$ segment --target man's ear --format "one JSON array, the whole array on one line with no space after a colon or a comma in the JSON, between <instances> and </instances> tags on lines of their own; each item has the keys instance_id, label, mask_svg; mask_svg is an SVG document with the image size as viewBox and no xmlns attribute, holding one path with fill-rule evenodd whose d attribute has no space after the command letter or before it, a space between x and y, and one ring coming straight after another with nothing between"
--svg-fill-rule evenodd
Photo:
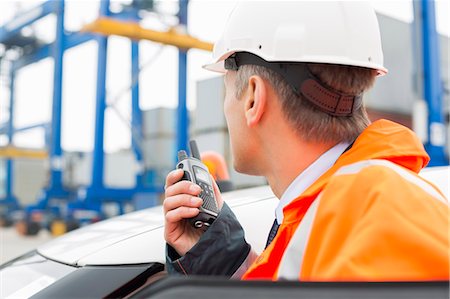
<instances>
[{"instance_id":1,"label":"man's ear","mask_svg":"<svg viewBox=\"0 0 450 299\"><path fill-rule=\"evenodd\" d=\"M266 108L267 96L267 84L261 77L257 76L251 76L248 81L247 92L245 100L245 113L248 127L252 127L258 124L262 117L264 113Z\"/></svg>"}]
</instances>

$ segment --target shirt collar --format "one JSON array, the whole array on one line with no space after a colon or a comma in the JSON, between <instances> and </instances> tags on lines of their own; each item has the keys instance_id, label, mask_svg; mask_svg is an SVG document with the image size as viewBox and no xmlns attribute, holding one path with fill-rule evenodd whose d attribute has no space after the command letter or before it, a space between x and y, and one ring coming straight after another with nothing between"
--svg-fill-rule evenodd
<instances>
[{"instance_id":1,"label":"shirt collar","mask_svg":"<svg viewBox=\"0 0 450 299\"><path fill-rule=\"evenodd\" d=\"M346 150L350 143L343 142L336 145L323 154L294 179L292 183L288 187L283 194L275 211L275 213L278 224L282 223L284 217L283 212L284 207L286 206L300 195L318 179L323 174L332 167L341 154Z\"/></svg>"}]
</instances>

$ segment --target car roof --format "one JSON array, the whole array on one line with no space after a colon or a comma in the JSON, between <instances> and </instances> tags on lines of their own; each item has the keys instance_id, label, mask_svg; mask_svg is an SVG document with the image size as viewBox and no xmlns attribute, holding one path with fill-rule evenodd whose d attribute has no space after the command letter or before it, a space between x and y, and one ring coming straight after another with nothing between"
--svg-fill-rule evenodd
<instances>
[{"instance_id":1,"label":"car roof","mask_svg":"<svg viewBox=\"0 0 450 299\"><path fill-rule=\"evenodd\" d=\"M161 205L153 208L138 211L96 223L68 233L37 248L40 254L50 259L63 263L76 266L95 265L121 265L138 264L165 261L165 252L163 232L164 217ZM272 224L274 217L274 210L279 201L272 192L269 186L263 186L224 193L223 197L236 215L246 232L246 239L258 253L264 249L266 236ZM421 176L438 186L447 198L449 197L450 166L444 167L435 167L421 171Z\"/></svg>"},{"instance_id":2,"label":"car roof","mask_svg":"<svg viewBox=\"0 0 450 299\"><path fill-rule=\"evenodd\" d=\"M440 189L447 199L450 199L450 166L442 166L438 167L431 167L423 169L420 175L428 181L430 182Z\"/></svg>"},{"instance_id":3,"label":"car roof","mask_svg":"<svg viewBox=\"0 0 450 299\"><path fill-rule=\"evenodd\" d=\"M165 261L163 230L164 219L161 205L153 208L137 211L96 223L68 233L41 246L37 249L40 254L53 260L74 266L99 265L136 264L155 262L161 262ZM258 227L254 227L244 219L249 206L256 215L262 215L264 220L268 218L270 223L260 224L270 229L273 219L273 211L278 201L268 186L252 188L229 192L223 194L224 199L235 213L240 221L251 231L258 230ZM265 245L259 241L258 247Z\"/></svg>"}]
</instances>

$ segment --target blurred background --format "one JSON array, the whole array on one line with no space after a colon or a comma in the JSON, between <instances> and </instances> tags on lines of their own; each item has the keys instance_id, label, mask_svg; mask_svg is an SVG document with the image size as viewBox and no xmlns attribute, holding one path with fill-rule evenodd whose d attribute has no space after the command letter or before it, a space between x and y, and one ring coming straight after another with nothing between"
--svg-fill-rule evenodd
<instances>
[{"instance_id":1,"label":"blurred background","mask_svg":"<svg viewBox=\"0 0 450 299\"><path fill-rule=\"evenodd\" d=\"M227 129L222 110L224 91L222 78L201 68L211 57L212 43L218 39L235 1L179 0L116 0L93 1L81 0L20 1L2 0L0 4L0 211L1 263L11 256L20 254L24 244L30 246L84 225L112 216L160 204L166 174L175 167L177 150L187 148L188 139L196 139L201 151L213 151L223 156L228 166L230 178L224 178L236 189L265 184L264 178L238 174L232 168ZM371 119L388 118L412 128L420 137L432 159L431 166L448 165L450 132L449 61L450 1L391 1L371 1L378 14L388 75L377 79L376 87L364 97ZM36 238L10 241L18 233Z\"/></svg>"}]
</instances>

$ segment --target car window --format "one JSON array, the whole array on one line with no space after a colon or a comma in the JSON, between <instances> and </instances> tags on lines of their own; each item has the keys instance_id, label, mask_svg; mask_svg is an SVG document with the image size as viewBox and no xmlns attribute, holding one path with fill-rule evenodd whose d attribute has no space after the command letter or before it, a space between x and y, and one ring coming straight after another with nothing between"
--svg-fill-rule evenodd
<instances>
[{"instance_id":1,"label":"car window","mask_svg":"<svg viewBox=\"0 0 450 299\"><path fill-rule=\"evenodd\" d=\"M154 281L150 279L164 270L164 265L159 263L149 263L151 264L96 266L96 265L80 267L75 271L65 276L34 295L32 299L65 298L123 298Z\"/></svg>"},{"instance_id":2,"label":"car window","mask_svg":"<svg viewBox=\"0 0 450 299\"><path fill-rule=\"evenodd\" d=\"M0 298L27 298L37 293L52 284L56 281L76 270L78 268L51 261L41 256L36 252L31 252L20 257L4 265L0 269Z\"/></svg>"}]
</instances>

